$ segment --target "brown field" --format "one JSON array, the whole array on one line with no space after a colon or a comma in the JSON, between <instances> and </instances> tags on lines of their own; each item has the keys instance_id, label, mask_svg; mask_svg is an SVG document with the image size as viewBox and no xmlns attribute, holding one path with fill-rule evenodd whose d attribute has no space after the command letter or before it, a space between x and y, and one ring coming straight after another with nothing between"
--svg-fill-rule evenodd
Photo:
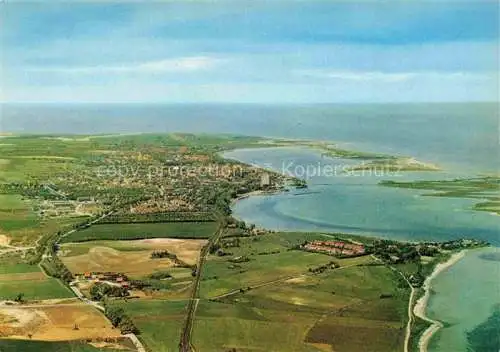
<instances>
[{"instance_id":1,"label":"brown field","mask_svg":"<svg viewBox=\"0 0 500 352\"><path fill-rule=\"evenodd\" d=\"M0 336L22 339L26 339L30 338L34 340L53 341L58 341L88 339L93 339L107 337L119 337L120 333L118 329L113 329L109 321L98 311L93 308L80 303L72 304L19 306L0 306ZM76 324L78 329L74 330Z\"/></svg>"},{"instance_id":2,"label":"brown field","mask_svg":"<svg viewBox=\"0 0 500 352\"><path fill-rule=\"evenodd\" d=\"M308 332L305 342L313 344L331 345L334 351L371 352L383 352L400 351L404 337L404 330L398 323L383 321L369 320L347 317L330 316L319 322Z\"/></svg>"},{"instance_id":3,"label":"brown field","mask_svg":"<svg viewBox=\"0 0 500 352\"><path fill-rule=\"evenodd\" d=\"M166 250L177 255L178 259L190 265L195 264L202 246L206 244L207 240L158 239L147 239L145 240L123 241L98 241L79 244L66 244L62 248L65 253L61 258L64 263L73 273L94 272L119 272L124 273L132 277L138 277L147 275L157 270L172 268L175 263L171 260L166 258L158 259L151 259L151 253L156 250ZM88 248L87 253L71 256L72 251L78 252L82 248Z\"/></svg>"},{"instance_id":4,"label":"brown field","mask_svg":"<svg viewBox=\"0 0 500 352\"><path fill-rule=\"evenodd\" d=\"M170 252L175 253L179 259L186 263L191 265L196 264L202 247L209 242L206 240L180 239L158 238L153 239L148 239L133 241L128 241L129 243L137 245L144 248L158 249L167 250Z\"/></svg>"},{"instance_id":5,"label":"brown field","mask_svg":"<svg viewBox=\"0 0 500 352\"><path fill-rule=\"evenodd\" d=\"M124 273L130 276L143 276L152 273L155 269L158 270L174 267L173 261L164 258L160 259L150 259L151 251L135 251L137 252L120 251L107 247L101 247L97 246L91 248L87 254L70 257L61 257L64 263L72 273L97 272L117 272Z\"/></svg>"}]
</instances>

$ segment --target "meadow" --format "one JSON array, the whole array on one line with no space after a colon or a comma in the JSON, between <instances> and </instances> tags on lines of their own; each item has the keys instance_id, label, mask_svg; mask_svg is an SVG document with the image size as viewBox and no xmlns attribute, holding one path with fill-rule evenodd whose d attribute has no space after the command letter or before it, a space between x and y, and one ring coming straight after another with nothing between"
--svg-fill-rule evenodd
<instances>
[{"instance_id":1,"label":"meadow","mask_svg":"<svg viewBox=\"0 0 500 352\"><path fill-rule=\"evenodd\" d=\"M232 254L224 256L210 255L203 269L200 291L201 297L210 298L238 289L258 285L275 280L280 280L306 273L310 270L333 261L337 262L341 265L349 265L353 261L365 261L365 259L359 258L340 260L325 254L308 252L293 249L299 244L306 240L331 239L329 235L316 234L284 233L272 233L263 235L239 238L239 246L227 248L223 250ZM245 260L233 260L241 257Z\"/></svg>"},{"instance_id":2,"label":"meadow","mask_svg":"<svg viewBox=\"0 0 500 352\"><path fill-rule=\"evenodd\" d=\"M55 298L65 298L74 297L73 293L58 280L44 275L38 266L20 263L9 265L0 265L0 299L14 299L17 295L22 294L25 300L37 300Z\"/></svg>"},{"instance_id":3,"label":"meadow","mask_svg":"<svg viewBox=\"0 0 500 352\"><path fill-rule=\"evenodd\" d=\"M126 313L133 321L140 331L139 337L152 351L159 352L166 352L177 351L182 328L186 313L186 305L187 301L141 300L130 300L126 302L122 301L113 303L124 309Z\"/></svg>"},{"instance_id":4,"label":"meadow","mask_svg":"<svg viewBox=\"0 0 500 352\"><path fill-rule=\"evenodd\" d=\"M223 249L232 253L229 258L246 257L250 260L237 263L229 261L227 256L210 255L207 261L201 282L200 297L212 299L199 301L194 327L193 344L201 350L227 350L232 349L250 351L266 350L281 351L378 351L382 352L402 350L407 316L407 304L409 296L409 288L401 285L397 274L389 268L379 264L370 256L340 259L323 254L311 253L295 250L295 246L305 240L330 238L336 235L288 233L273 233L264 235L239 238L239 246ZM309 269L326 264L333 261L340 267L313 274ZM362 343L351 342L358 336L363 336ZM213 336L215 330L221 332Z\"/></svg>"},{"instance_id":5,"label":"meadow","mask_svg":"<svg viewBox=\"0 0 500 352\"><path fill-rule=\"evenodd\" d=\"M271 285L257 288L213 301L200 301L195 322L193 343L201 349L220 350L233 348L251 351L267 348L274 351L316 351L320 350L359 351L398 351L402 349L406 319L406 312L409 290L397 288L393 271L383 266L361 265L338 269L321 274L295 278ZM222 331L222 336L212 337L210 331ZM361 341L357 336L364 336Z\"/></svg>"},{"instance_id":6,"label":"meadow","mask_svg":"<svg viewBox=\"0 0 500 352\"><path fill-rule=\"evenodd\" d=\"M96 352L100 351L111 352L115 352L132 351L132 349L114 348L98 348L83 342L74 341L56 342L36 341L24 340L4 339L0 339L0 351L5 352L20 352L18 351L27 352Z\"/></svg>"},{"instance_id":7,"label":"meadow","mask_svg":"<svg viewBox=\"0 0 500 352\"><path fill-rule=\"evenodd\" d=\"M304 313L300 313L293 311L288 312L272 309L264 309L217 302L201 301L198 306L194 327L193 344L198 351L226 351L234 348L238 351L291 351L310 352L319 350L304 342L305 332L314 325L315 320L320 316Z\"/></svg>"},{"instance_id":8,"label":"meadow","mask_svg":"<svg viewBox=\"0 0 500 352\"><path fill-rule=\"evenodd\" d=\"M135 224L97 224L89 228L74 233L64 238L62 242L81 242L97 240L132 240L154 238L174 238L197 239L202 239L210 237L216 231L217 224L213 222L201 222L199 223L183 222L181 223L157 223Z\"/></svg>"}]
</instances>

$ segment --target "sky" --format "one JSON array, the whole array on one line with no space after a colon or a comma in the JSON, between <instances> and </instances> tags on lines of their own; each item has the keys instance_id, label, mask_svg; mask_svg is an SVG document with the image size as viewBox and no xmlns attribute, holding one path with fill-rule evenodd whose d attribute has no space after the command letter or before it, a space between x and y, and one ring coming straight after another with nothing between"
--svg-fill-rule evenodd
<instances>
[{"instance_id":1,"label":"sky","mask_svg":"<svg viewBox=\"0 0 500 352\"><path fill-rule=\"evenodd\" d=\"M101 2L22 1L4 0L0 5L0 102L77 102L116 103L120 102L193 103L339 103L496 101L498 97L498 43L499 9L496 1L352 1L227 1Z\"/></svg>"}]
</instances>

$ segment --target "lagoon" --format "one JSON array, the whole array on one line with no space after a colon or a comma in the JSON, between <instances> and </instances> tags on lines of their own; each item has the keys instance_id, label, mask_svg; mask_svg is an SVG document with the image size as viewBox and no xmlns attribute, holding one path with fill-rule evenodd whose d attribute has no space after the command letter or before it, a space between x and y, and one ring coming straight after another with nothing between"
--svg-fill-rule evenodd
<instances>
[{"instance_id":1,"label":"lagoon","mask_svg":"<svg viewBox=\"0 0 500 352\"><path fill-rule=\"evenodd\" d=\"M452 178L452 174L445 172L389 172L377 174L367 172L354 174L342 173L343 165L351 165L354 161L323 157L316 151L298 148L266 148L237 150L224 153L225 157L271 169L278 172L294 170L294 166L300 166L298 176L302 176L302 170L308 167L313 171L308 178L308 189L273 195L250 197L236 203L233 210L236 216L262 227L278 230L313 230L347 232L411 241L434 240L448 240L466 237L472 237L500 245L498 233L500 217L486 212L478 212L471 209L475 201L469 199L421 196L426 191L388 188L377 185L382 180L403 180ZM327 165L340 171L327 176L318 171L327 169Z\"/></svg>"}]
</instances>

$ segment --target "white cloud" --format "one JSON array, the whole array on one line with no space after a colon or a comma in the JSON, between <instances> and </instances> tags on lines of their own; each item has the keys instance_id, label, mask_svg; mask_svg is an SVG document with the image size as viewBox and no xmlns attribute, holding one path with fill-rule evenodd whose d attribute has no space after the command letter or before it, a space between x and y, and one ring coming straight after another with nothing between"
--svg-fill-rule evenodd
<instances>
[{"instance_id":1,"label":"white cloud","mask_svg":"<svg viewBox=\"0 0 500 352\"><path fill-rule=\"evenodd\" d=\"M185 57L143 62L130 64L126 64L101 66L87 66L65 67L41 67L29 68L28 71L78 74L113 73L166 73L187 72L208 70L220 64L224 60L217 58L202 56L194 56L192 57Z\"/></svg>"},{"instance_id":2,"label":"white cloud","mask_svg":"<svg viewBox=\"0 0 500 352\"><path fill-rule=\"evenodd\" d=\"M317 69L315 70L302 70L294 71L294 74L302 76L327 79L333 79L353 81L363 81L368 82L372 81L377 82L398 82L407 81L413 79L482 79L490 77L493 74L487 74L463 72L434 72L430 71L414 72L391 72L369 71L355 71L327 70Z\"/></svg>"}]
</instances>

